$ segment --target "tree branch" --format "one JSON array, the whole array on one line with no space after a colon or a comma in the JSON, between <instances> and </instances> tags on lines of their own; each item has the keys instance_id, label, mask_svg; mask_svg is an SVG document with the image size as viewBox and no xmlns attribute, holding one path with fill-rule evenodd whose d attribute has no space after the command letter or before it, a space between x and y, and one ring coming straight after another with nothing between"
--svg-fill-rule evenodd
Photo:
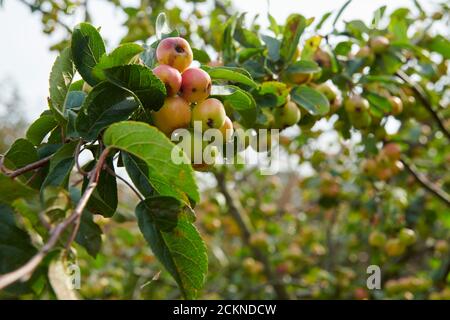
<instances>
[{"instance_id":1,"label":"tree branch","mask_svg":"<svg viewBox=\"0 0 450 320\"><path fill-rule=\"evenodd\" d=\"M109 151L109 149L105 149L99 159L99 160L90 177L89 183L72 214L66 219L61 222L51 231L49 240L47 242L38 252L38 253L22 266L16 270L0 276L0 290L19 280L27 280L49 252L57 243L62 234L70 225L79 220L91 196L97 185L101 169L102 170L104 162Z\"/></svg>"},{"instance_id":2,"label":"tree branch","mask_svg":"<svg viewBox=\"0 0 450 320\"><path fill-rule=\"evenodd\" d=\"M403 80L406 84L410 86L411 88L416 94L419 99L434 119L437 124L446 137L450 140L450 131L446 127L443 120L440 116L437 111L434 110L424 90L416 83L411 79L410 80L409 76L404 72L400 70L396 72L396 76Z\"/></svg>"},{"instance_id":3,"label":"tree branch","mask_svg":"<svg viewBox=\"0 0 450 320\"><path fill-rule=\"evenodd\" d=\"M275 292L278 299L287 300L289 297L282 282L273 271L268 258L260 249L252 245L250 241L251 233L250 227L248 226L236 204L234 198L228 190L226 186L225 174L221 172L214 172L218 185L218 189L225 197L229 212L238 225L239 229L240 229L243 241L248 247L250 247L256 259L262 263L264 267L264 271L269 281Z\"/></svg>"},{"instance_id":4,"label":"tree branch","mask_svg":"<svg viewBox=\"0 0 450 320\"><path fill-rule=\"evenodd\" d=\"M44 166L49 162L52 157L52 155L50 155L35 162L27 165L14 171L12 171L6 174L9 177L13 179L25 173Z\"/></svg>"},{"instance_id":5,"label":"tree branch","mask_svg":"<svg viewBox=\"0 0 450 320\"><path fill-rule=\"evenodd\" d=\"M450 206L450 196L444 191L427 179L424 175L417 171L415 167L411 164L409 164L403 159L400 160L410 174L415 178L417 182L421 185L429 192L437 197L441 200L448 206Z\"/></svg>"}]
</instances>

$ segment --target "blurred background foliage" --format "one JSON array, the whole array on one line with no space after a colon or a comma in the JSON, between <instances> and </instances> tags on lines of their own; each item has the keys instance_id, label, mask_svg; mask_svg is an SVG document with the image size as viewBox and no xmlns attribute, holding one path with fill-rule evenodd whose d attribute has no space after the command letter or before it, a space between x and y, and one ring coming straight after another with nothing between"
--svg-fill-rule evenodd
<instances>
[{"instance_id":1,"label":"blurred background foliage","mask_svg":"<svg viewBox=\"0 0 450 320\"><path fill-rule=\"evenodd\" d=\"M296 164L274 176L262 176L256 167L228 167L214 174L198 174L203 186L202 202L197 206L197 224L208 246L210 263L208 278L200 299L269 299L278 297L275 287L281 285L291 298L304 299L320 298L357 299L373 298L428 299L450 299L449 273L450 269L450 208L440 199L426 191L403 165L376 173L370 170L370 160L383 161L378 142L390 140L401 144L404 157L413 160L414 167L446 192L450 191L450 156L448 143L442 132L436 131L434 120L408 88L392 89L405 100L405 110L395 121L386 119L374 124L369 132L352 133L333 113L320 121L309 115L302 118L299 130L288 130L281 138L282 156ZM131 205L122 207L113 219L95 217L103 232L103 248L94 259L79 246L78 259L82 276L81 297L91 299L157 299L180 298L177 286L156 261L136 226L133 210L136 199L125 189L118 193ZM334 57L346 57L343 70L358 69L352 62L353 45L362 47L369 33L389 34L397 41L406 35L412 39L409 44L421 49L411 60L410 73L416 73L434 105L440 104L444 125L449 126L448 31L434 26L449 26L448 5L437 6L435 12L425 12L416 2L418 15L413 19L405 8L390 12L390 21L385 29L370 29L359 20L346 22L344 30L335 30L328 37L320 31L320 16L315 22L315 33L323 35L327 43L322 50L329 50L328 40L333 41ZM215 52L224 52L229 44L224 42L228 19L236 13L231 1L210 0L178 1L182 6L163 0L142 0L134 7L124 6L120 0L106 0L127 14L123 28L127 31L121 42L146 42L155 35L155 19L160 12L165 12L172 27L177 29L196 48L204 48L213 58L230 65L241 63L259 80L268 80L258 55L245 50L242 37L232 40L237 57L219 56ZM50 48L57 51L66 46L71 26L66 24L72 15L82 15L87 22L98 12L89 12L89 1L51 0L19 0L42 18L42 31L49 34L59 32L61 39ZM8 81L3 81L0 95L1 115L0 152L4 152L15 138L22 135L23 121L18 113L10 112L21 105L14 87L4 88ZM380 85L387 68L395 71L398 66L394 56L386 56L372 67L373 80L362 86L367 90L381 94L387 88ZM382 268L382 290L369 291L366 287L367 266L375 264ZM50 288L41 287L21 298L55 298ZM261 29L256 20L248 19L244 40L248 40ZM344 72L332 79L341 89L352 85ZM277 22L269 15L271 33L276 36L285 22ZM326 70L330 70L334 61L316 56L316 60ZM250 232L249 237L243 236L237 213ZM404 228L415 230L413 238L405 242ZM397 127L391 134L386 132L386 121ZM415 29L407 33L408 25L414 23ZM409 60L400 60L400 64L407 64ZM381 128L376 133L373 126Z\"/></svg>"}]
</instances>

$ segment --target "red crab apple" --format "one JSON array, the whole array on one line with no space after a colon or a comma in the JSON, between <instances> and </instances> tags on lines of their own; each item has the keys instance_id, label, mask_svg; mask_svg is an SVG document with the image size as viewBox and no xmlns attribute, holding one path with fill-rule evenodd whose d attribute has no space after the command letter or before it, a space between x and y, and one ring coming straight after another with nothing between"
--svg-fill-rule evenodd
<instances>
[{"instance_id":1,"label":"red crab apple","mask_svg":"<svg viewBox=\"0 0 450 320\"><path fill-rule=\"evenodd\" d=\"M190 68L183 72L182 76L181 91L181 96L187 101L192 103L196 102L200 102L206 99L210 95L212 83L209 74L203 70L198 68Z\"/></svg>"},{"instance_id":2,"label":"red crab apple","mask_svg":"<svg viewBox=\"0 0 450 320\"><path fill-rule=\"evenodd\" d=\"M212 128L219 129L224 125L226 119L226 115L224 107L221 101L217 99L213 98L209 98L198 104L193 108L192 113L192 123L195 129L195 123L196 121L200 122L202 131Z\"/></svg>"},{"instance_id":3,"label":"red crab apple","mask_svg":"<svg viewBox=\"0 0 450 320\"><path fill-rule=\"evenodd\" d=\"M184 39L180 37L170 37L162 40L159 44L157 48L156 53L157 61L161 64L165 64L173 67L179 71L182 72L189 67L193 60L193 53L191 48L188 42Z\"/></svg>"},{"instance_id":4,"label":"red crab apple","mask_svg":"<svg viewBox=\"0 0 450 320\"><path fill-rule=\"evenodd\" d=\"M164 104L159 111L153 113L152 116L155 126L169 137L175 129L182 128L187 128L191 120L191 109L189 104L182 98L177 96L175 97L170 97L166 98Z\"/></svg>"},{"instance_id":5,"label":"red crab apple","mask_svg":"<svg viewBox=\"0 0 450 320\"><path fill-rule=\"evenodd\" d=\"M166 85L167 96L173 96L177 94L180 89L181 85L182 79L180 72L176 69L167 65L160 65L153 69L153 73Z\"/></svg>"}]
</instances>

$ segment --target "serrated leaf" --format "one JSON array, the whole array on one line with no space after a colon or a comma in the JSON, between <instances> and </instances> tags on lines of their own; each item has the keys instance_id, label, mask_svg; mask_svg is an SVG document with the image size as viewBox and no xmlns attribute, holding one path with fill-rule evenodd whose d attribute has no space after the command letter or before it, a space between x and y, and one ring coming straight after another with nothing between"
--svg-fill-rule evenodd
<instances>
[{"instance_id":1,"label":"serrated leaf","mask_svg":"<svg viewBox=\"0 0 450 320\"><path fill-rule=\"evenodd\" d=\"M77 70L85 81L91 86L95 86L99 81L93 74L92 71L95 66L100 60L100 59L105 52L105 46L102 38L95 27L88 23L81 23L75 27L72 34L71 47L73 59Z\"/></svg>"},{"instance_id":2,"label":"serrated leaf","mask_svg":"<svg viewBox=\"0 0 450 320\"><path fill-rule=\"evenodd\" d=\"M208 67L204 66L203 68L205 69L213 80L223 80L237 83L241 83L249 86L255 89L258 85L253 80L248 72L244 69L237 68L231 67Z\"/></svg>"},{"instance_id":3,"label":"serrated leaf","mask_svg":"<svg viewBox=\"0 0 450 320\"><path fill-rule=\"evenodd\" d=\"M116 212L118 203L118 198L117 183L116 178L109 173L105 170L102 170L100 174L98 179L97 186L88 202L87 207L91 212L95 214L99 214L105 217L111 217ZM95 165L96 161L92 161L86 165L84 169L87 172L93 169ZM112 158L108 158L105 163L110 169L114 171L114 167L113 165ZM89 178L85 177L82 187L82 192L86 189L89 182Z\"/></svg>"},{"instance_id":4,"label":"serrated leaf","mask_svg":"<svg viewBox=\"0 0 450 320\"><path fill-rule=\"evenodd\" d=\"M208 263L206 247L197 230L186 216L179 217L176 227L171 232L165 232L159 229L152 216L147 210L145 206L141 205L136 208L136 213L138 220L138 224L140 229L155 255L177 282L183 294L186 299L194 299L197 295L197 291L202 288L207 274Z\"/></svg>"},{"instance_id":5,"label":"serrated leaf","mask_svg":"<svg viewBox=\"0 0 450 320\"><path fill-rule=\"evenodd\" d=\"M31 124L26 133L26 137L30 142L36 146L40 144L43 140L46 135L54 129L57 125L57 123L54 116L50 114L43 114Z\"/></svg>"},{"instance_id":6,"label":"serrated leaf","mask_svg":"<svg viewBox=\"0 0 450 320\"><path fill-rule=\"evenodd\" d=\"M105 145L122 150L140 158L146 162L149 170L149 180L157 193L161 195L173 196L187 203L186 198L182 195L186 194L195 202L199 202L199 193L193 170L190 163L184 163L176 164L172 159L172 151L179 153L179 148L172 143L167 137L156 128L144 123L129 121L112 124L105 132L103 138Z\"/></svg>"},{"instance_id":7,"label":"serrated leaf","mask_svg":"<svg viewBox=\"0 0 450 320\"><path fill-rule=\"evenodd\" d=\"M121 152L122 160L129 176L133 183L145 198L152 196L154 193L153 188L149 179L149 172L147 164L141 159L137 157L131 155L125 152Z\"/></svg>"},{"instance_id":8,"label":"serrated leaf","mask_svg":"<svg viewBox=\"0 0 450 320\"><path fill-rule=\"evenodd\" d=\"M107 80L120 88L126 90L132 94L143 108L156 111L160 109L164 103L164 100L166 96L166 89L164 83L157 77L153 73L148 67L140 65L125 65L103 70Z\"/></svg>"},{"instance_id":9,"label":"serrated leaf","mask_svg":"<svg viewBox=\"0 0 450 320\"><path fill-rule=\"evenodd\" d=\"M324 95L318 91L307 86L303 85L302 86L294 87L291 91L291 99L299 105L305 109L312 115L324 115L328 113L330 107L328 99Z\"/></svg>"},{"instance_id":10,"label":"serrated leaf","mask_svg":"<svg viewBox=\"0 0 450 320\"><path fill-rule=\"evenodd\" d=\"M102 130L112 123L128 119L133 112L137 109L139 105L131 96L129 92L119 88L112 84L107 82L103 82L93 88L86 98L79 113L75 122L76 131L85 139L89 141L95 140L100 132Z\"/></svg>"},{"instance_id":11,"label":"serrated leaf","mask_svg":"<svg viewBox=\"0 0 450 320\"><path fill-rule=\"evenodd\" d=\"M49 172L41 186L41 194L46 187L50 186L59 187L57 186L67 187L70 174L75 162L74 157L75 150L78 142L77 141L73 141L63 145L53 156L50 161Z\"/></svg>"},{"instance_id":12,"label":"serrated leaf","mask_svg":"<svg viewBox=\"0 0 450 320\"><path fill-rule=\"evenodd\" d=\"M50 92L50 107L56 118L61 122L65 122L64 113L64 106L67 94L75 73L75 68L74 64L72 60L72 53L70 48L65 48L60 54L57 58L53 65L51 70L49 82Z\"/></svg>"},{"instance_id":13,"label":"serrated leaf","mask_svg":"<svg viewBox=\"0 0 450 320\"><path fill-rule=\"evenodd\" d=\"M93 69L93 73L98 79L105 80L106 78L104 74L103 70L108 69L114 67L126 65L136 62L138 57L145 49L137 44L131 43L126 43L119 46L110 53L102 56L97 64Z\"/></svg>"}]
</instances>

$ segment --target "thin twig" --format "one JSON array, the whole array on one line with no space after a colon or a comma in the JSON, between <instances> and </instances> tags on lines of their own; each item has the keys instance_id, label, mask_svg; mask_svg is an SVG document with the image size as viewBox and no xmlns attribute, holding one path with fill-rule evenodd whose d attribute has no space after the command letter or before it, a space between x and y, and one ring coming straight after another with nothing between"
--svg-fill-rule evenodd
<instances>
[{"instance_id":1,"label":"thin twig","mask_svg":"<svg viewBox=\"0 0 450 320\"><path fill-rule=\"evenodd\" d=\"M437 186L427 179L424 175L417 171L416 171L415 167L411 164L409 164L403 159L399 160L402 162L404 166L408 171L416 180L419 184L423 186L429 192L437 197L441 200L448 206L450 206L450 197L447 193L442 190Z\"/></svg>"},{"instance_id":2,"label":"thin twig","mask_svg":"<svg viewBox=\"0 0 450 320\"><path fill-rule=\"evenodd\" d=\"M11 172L7 174L8 177L13 178L14 178L21 175L25 173L44 166L49 162L52 157L52 155L50 155L35 162L27 165L23 167Z\"/></svg>"},{"instance_id":3,"label":"thin twig","mask_svg":"<svg viewBox=\"0 0 450 320\"><path fill-rule=\"evenodd\" d=\"M442 132L446 135L446 136L450 141L450 131L446 127L443 120L438 113L438 112L433 109L431 103L422 87L420 86L411 79L410 80L409 76L404 72L400 70L395 73L399 78L403 80L406 84L410 86L411 88L416 94L419 99L434 119L437 124Z\"/></svg>"},{"instance_id":4,"label":"thin twig","mask_svg":"<svg viewBox=\"0 0 450 320\"><path fill-rule=\"evenodd\" d=\"M278 299L287 300L289 297L283 284L272 269L268 258L260 249L252 245L250 240L251 236L251 232L250 228L243 218L243 216L237 206L234 198L229 191L226 185L225 174L221 172L214 172L218 184L218 188L225 198L230 214L236 222L241 232L243 241L252 251L256 259L262 263L264 267L264 271L276 294Z\"/></svg>"},{"instance_id":5,"label":"thin twig","mask_svg":"<svg viewBox=\"0 0 450 320\"><path fill-rule=\"evenodd\" d=\"M129 182L124 178L117 174L108 166L105 167L105 168L108 173L125 183L136 195L141 201L145 200L144 198L138 190Z\"/></svg>"},{"instance_id":6,"label":"thin twig","mask_svg":"<svg viewBox=\"0 0 450 320\"><path fill-rule=\"evenodd\" d=\"M61 222L51 231L49 240L47 242L28 262L16 270L0 276L0 290L19 280L27 281L31 275L45 257L56 244L64 231L73 223L79 219L91 196L97 185L99 175L109 150L107 148L102 154L93 173L90 177L89 183L72 214L66 219Z\"/></svg>"}]
</instances>

